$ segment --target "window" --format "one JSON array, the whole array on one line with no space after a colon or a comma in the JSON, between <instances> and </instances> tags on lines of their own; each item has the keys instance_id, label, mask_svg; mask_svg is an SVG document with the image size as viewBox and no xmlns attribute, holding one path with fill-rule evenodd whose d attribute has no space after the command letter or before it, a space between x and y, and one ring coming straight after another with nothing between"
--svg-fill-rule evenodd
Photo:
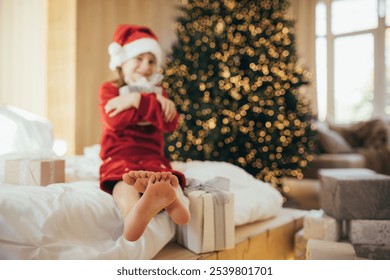
<instances>
[{"instance_id":1,"label":"window","mask_svg":"<svg viewBox=\"0 0 390 280\"><path fill-rule=\"evenodd\" d=\"M317 0L316 11L316 72L317 78L318 112L319 119L323 120L327 119L339 123L349 123L369 119L373 117L390 117L390 0Z\"/></svg>"}]
</instances>

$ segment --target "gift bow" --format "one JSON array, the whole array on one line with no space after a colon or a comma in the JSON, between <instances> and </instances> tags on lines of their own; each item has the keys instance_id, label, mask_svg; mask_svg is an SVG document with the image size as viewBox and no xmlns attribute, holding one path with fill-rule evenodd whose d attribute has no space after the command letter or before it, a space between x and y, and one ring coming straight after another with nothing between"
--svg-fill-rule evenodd
<instances>
[{"instance_id":1,"label":"gift bow","mask_svg":"<svg viewBox=\"0 0 390 280\"><path fill-rule=\"evenodd\" d=\"M215 201L219 204L224 204L229 203L229 196L224 192L222 191L229 191L230 180L227 178L219 176L216 177L203 183L200 180L192 178L188 178L187 181L187 192L193 191L196 190L202 190L208 193L213 193L213 197Z\"/></svg>"}]
</instances>

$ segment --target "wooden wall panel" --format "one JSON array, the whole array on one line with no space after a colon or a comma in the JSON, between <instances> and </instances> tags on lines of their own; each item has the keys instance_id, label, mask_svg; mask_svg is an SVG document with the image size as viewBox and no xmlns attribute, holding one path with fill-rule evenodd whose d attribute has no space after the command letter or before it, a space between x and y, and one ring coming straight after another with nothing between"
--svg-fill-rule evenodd
<instances>
[{"instance_id":1,"label":"wooden wall panel","mask_svg":"<svg viewBox=\"0 0 390 280\"><path fill-rule=\"evenodd\" d=\"M68 149L72 154L75 150L75 144L76 136L74 127L77 122L75 112L76 94L76 0L58 1L48 0L48 17L47 46L48 50L47 55L48 62L47 67L48 71L47 78L47 86L48 118L53 124L54 137L65 140L68 144Z\"/></svg>"}]
</instances>

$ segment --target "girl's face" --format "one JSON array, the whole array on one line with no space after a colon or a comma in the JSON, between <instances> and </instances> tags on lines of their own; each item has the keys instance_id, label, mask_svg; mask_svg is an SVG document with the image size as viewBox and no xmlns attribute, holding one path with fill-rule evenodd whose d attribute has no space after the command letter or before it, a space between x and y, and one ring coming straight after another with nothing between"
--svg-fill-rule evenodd
<instances>
[{"instance_id":1,"label":"girl's face","mask_svg":"<svg viewBox=\"0 0 390 280\"><path fill-rule=\"evenodd\" d=\"M147 79L157 71L157 62L154 54L150 53L144 53L128 60L122 65L122 69L126 84L127 83L135 82L142 78L147 78Z\"/></svg>"}]
</instances>

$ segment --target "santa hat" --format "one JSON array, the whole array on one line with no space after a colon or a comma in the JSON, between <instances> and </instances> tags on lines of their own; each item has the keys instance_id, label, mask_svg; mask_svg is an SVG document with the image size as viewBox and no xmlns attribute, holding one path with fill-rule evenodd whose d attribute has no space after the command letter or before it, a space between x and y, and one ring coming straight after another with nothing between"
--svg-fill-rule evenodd
<instances>
[{"instance_id":1,"label":"santa hat","mask_svg":"<svg viewBox=\"0 0 390 280\"><path fill-rule=\"evenodd\" d=\"M160 66L162 57L162 52L157 37L149 28L141 26L123 24L118 26L114 34L113 42L109 45L108 50L110 56L109 69L114 70L120 66L129 59L135 57L140 54L149 52L154 54L156 58L158 67Z\"/></svg>"}]
</instances>

